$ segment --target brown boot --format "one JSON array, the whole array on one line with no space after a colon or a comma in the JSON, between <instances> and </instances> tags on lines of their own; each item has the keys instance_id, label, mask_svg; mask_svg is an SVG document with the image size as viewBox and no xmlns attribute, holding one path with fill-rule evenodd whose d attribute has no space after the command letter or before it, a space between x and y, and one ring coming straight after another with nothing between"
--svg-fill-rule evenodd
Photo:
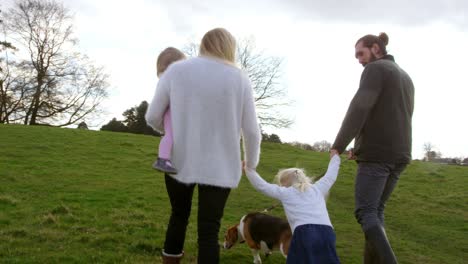
<instances>
[{"instance_id":1,"label":"brown boot","mask_svg":"<svg viewBox=\"0 0 468 264\"><path fill-rule=\"evenodd\" d=\"M180 264L184 253L180 254L180 256L167 256L164 252L162 256L163 262L163 264Z\"/></svg>"}]
</instances>

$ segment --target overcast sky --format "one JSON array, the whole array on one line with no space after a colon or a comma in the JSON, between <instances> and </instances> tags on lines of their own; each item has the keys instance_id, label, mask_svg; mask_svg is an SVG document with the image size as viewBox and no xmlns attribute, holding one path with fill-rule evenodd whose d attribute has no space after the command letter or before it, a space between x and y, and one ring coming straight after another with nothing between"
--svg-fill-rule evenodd
<instances>
[{"instance_id":1,"label":"overcast sky","mask_svg":"<svg viewBox=\"0 0 468 264\"><path fill-rule=\"evenodd\" d=\"M123 111L145 100L150 101L156 86L155 62L157 54L169 45L179 48L192 41L198 42L206 31L216 27L225 27L238 38L251 37L255 39L257 48L271 55L282 57L284 61L282 85L287 89L288 97L295 102L283 112L294 118L295 124L289 129L277 130L265 128L267 133L277 133L283 141L298 141L312 144L321 140L333 141L338 131L350 101L357 90L362 67L354 57L354 45L357 39L366 34L388 33L390 40L387 50L395 57L397 63L410 74L415 85L415 110L413 118L413 158L421 158L423 154L423 142L430 142L445 156L468 157L468 84L467 80L468 42L468 0L447 0L443 1L425 0L406 1L336 0L321 1L299 0L235 0L162 0L156 1L134 0L130 1L110 0L65 0L63 4L75 13L75 35L80 41L80 49L100 64L105 66L111 77L111 95L104 105L108 113L102 120L91 122L100 127L114 117L121 120ZM1 0L8 5L13 0Z\"/></svg>"}]
</instances>

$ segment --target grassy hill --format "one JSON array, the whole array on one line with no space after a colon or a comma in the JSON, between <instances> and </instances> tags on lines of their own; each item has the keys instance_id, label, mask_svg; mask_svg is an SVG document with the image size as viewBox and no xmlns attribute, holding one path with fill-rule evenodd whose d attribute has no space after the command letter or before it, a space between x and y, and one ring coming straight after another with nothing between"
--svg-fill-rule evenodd
<instances>
[{"instance_id":1,"label":"grassy hill","mask_svg":"<svg viewBox=\"0 0 468 264\"><path fill-rule=\"evenodd\" d=\"M170 210L162 174L153 170L151 165L156 156L159 138L132 134L12 125L0 125L0 263L161 263L160 254ZM414 162L406 170L387 206L387 232L400 263L451 263L468 263L468 167L462 167ZM363 236L353 216L353 184L356 165L352 162L344 162L336 183L331 192L328 203L329 213L337 235L337 251L343 263L361 263ZM264 143L262 147L262 153L259 172L270 181L278 169L294 166L305 168L309 175L321 175L327 167L328 155L300 150L285 145ZM222 223L222 233L229 226L239 221L240 217L248 212L262 210L275 202L255 191L244 177L239 187L231 192ZM196 223L197 201L195 196L185 248L186 255L183 263L196 263ZM221 263L252 263L252 257L246 245L242 244L221 253ZM285 263L284 258L276 252L264 263ZM273 209L272 214L284 216L282 208Z\"/></svg>"}]
</instances>

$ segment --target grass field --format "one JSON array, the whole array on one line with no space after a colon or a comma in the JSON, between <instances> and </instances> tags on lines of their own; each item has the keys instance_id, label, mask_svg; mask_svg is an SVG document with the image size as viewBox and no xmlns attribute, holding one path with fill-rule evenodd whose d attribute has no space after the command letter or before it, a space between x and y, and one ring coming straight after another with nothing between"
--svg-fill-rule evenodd
<instances>
[{"instance_id":1,"label":"grass field","mask_svg":"<svg viewBox=\"0 0 468 264\"><path fill-rule=\"evenodd\" d=\"M0 263L161 263L160 253L170 210L162 174L151 169L151 164L155 158L159 138L133 134L13 125L0 125ZM468 167L464 167L413 162L404 173L387 206L386 213L387 232L400 263L405 264L468 263ZM337 250L342 263L361 263L363 236L353 216L353 184L356 165L352 162L344 162L336 183L331 192L328 202L329 213L337 235ZM279 144L263 143L259 173L270 181L278 169L294 166L305 168L310 175L319 175L325 171L328 161L328 154L310 152ZM220 239L228 226L237 222L242 215L268 207L276 202L255 191L244 177L238 188L232 191L224 214ZM196 263L196 224L197 200L195 196L185 247L186 254L183 263ZM242 244L227 251L221 250L221 263L252 263L252 256L246 246ZM275 253L263 263L285 263L284 258L279 253ZM282 208L273 209L272 214L284 216Z\"/></svg>"}]
</instances>

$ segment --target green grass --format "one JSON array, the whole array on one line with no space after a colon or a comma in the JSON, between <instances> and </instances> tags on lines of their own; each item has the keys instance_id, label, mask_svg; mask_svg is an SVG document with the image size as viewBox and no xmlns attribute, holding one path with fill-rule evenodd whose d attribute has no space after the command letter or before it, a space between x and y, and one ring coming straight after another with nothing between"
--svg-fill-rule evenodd
<instances>
[{"instance_id":1,"label":"green grass","mask_svg":"<svg viewBox=\"0 0 468 264\"><path fill-rule=\"evenodd\" d=\"M0 125L0 263L161 263L160 254L170 210L162 174L151 169L151 164L155 158L159 138L132 134L12 125ZM462 167L414 162L405 171L387 206L386 213L387 232L400 263L451 263L465 263L468 259L468 167ZM356 165L352 162L344 162L328 202L329 213L337 235L337 250L342 263L361 263L363 236L353 216L353 185ZM278 169L294 166L305 168L310 175L320 175L325 171L328 161L328 154L309 152L283 145L263 143L259 173L270 181ZM244 177L238 188L232 191L225 210L220 237L220 241L227 227L237 222L242 215L268 207L276 202L255 191ZM191 220L187 234L184 263L195 263L197 250L196 239L196 223L197 201L195 194ZM246 245L242 244L221 253L221 263L252 263L252 257ZM276 252L264 263L285 263L284 258ZM272 214L284 216L282 208L273 209Z\"/></svg>"}]
</instances>

